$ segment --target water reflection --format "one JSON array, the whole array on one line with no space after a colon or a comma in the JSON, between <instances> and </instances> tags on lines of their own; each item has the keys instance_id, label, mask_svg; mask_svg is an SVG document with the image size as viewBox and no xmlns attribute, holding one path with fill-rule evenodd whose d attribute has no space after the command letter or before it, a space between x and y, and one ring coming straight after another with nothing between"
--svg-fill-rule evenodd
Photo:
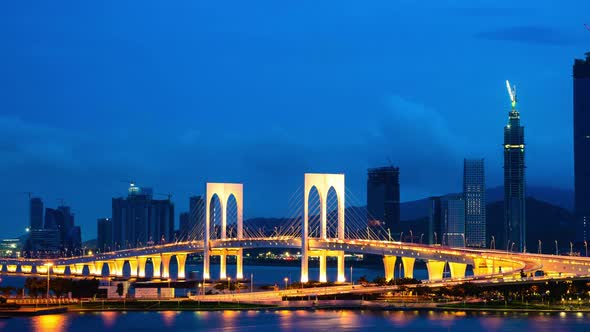
<instances>
[{"instance_id":1,"label":"water reflection","mask_svg":"<svg viewBox=\"0 0 590 332\"><path fill-rule=\"evenodd\" d=\"M173 311L162 311L161 314L162 319L166 327L170 327L174 326L175 317L177 314L177 312Z\"/></svg>"},{"instance_id":2,"label":"water reflection","mask_svg":"<svg viewBox=\"0 0 590 332\"><path fill-rule=\"evenodd\" d=\"M31 318L31 327L33 331L40 332L48 332L46 331L58 332L65 331L67 327L67 319L71 316L65 315L45 315L35 316Z\"/></svg>"},{"instance_id":3,"label":"water reflection","mask_svg":"<svg viewBox=\"0 0 590 332\"><path fill-rule=\"evenodd\" d=\"M338 331L343 330L397 330L446 331L450 330L491 332L504 331L557 331L588 330L588 315L571 312L551 314L534 313L528 314L506 312L489 312L484 314L465 312L441 312L395 311L313 310L302 309L293 311L281 310L272 310L179 312L175 311L151 312L128 312L124 314L113 312L105 312L93 314L83 314L75 313L0 320L0 330L13 332L30 331L65 331L102 332L107 330L118 331L130 330L143 332L172 330L179 331L223 330L239 331L246 330L255 330L259 332L267 332L309 330L313 331L328 330Z\"/></svg>"},{"instance_id":4,"label":"water reflection","mask_svg":"<svg viewBox=\"0 0 590 332\"><path fill-rule=\"evenodd\" d=\"M101 312L100 314L103 321L103 325L108 328L110 328L114 326L118 313L111 311L104 311L106 312Z\"/></svg>"}]
</instances>

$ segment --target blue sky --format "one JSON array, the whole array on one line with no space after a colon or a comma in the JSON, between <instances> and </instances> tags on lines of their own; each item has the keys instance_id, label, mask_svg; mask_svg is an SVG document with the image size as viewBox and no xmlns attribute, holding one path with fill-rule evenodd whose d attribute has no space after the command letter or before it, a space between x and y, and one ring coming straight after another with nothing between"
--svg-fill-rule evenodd
<instances>
[{"instance_id":1,"label":"blue sky","mask_svg":"<svg viewBox=\"0 0 590 332\"><path fill-rule=\"evenodd\" d=\"M459 1L416 3L412 1L124 1L63 1L43 3L19 1L0 4L0 196L4 218L2 234L16 236L28 224L26 191L38 192L48 206L55 206L62 197L75 211L85 239L94 237L97 217L110 216L111 197L125 194L126 184L120 180L133 179L162 193L173 192L178 214L187 208L189 194L203 194L205 181L243 182L245 186L245 217L286 215L289 198L301 185L304 172L345 172L349 190L364 201L367 168L390 163L400 166L402 201L460 190L463 157L485 158L488 186L501 185L502 159L502 134L510 104L503 80L508 79L517 85L527 145L528 184L572 188L572 61L590 50L590 34L582 25L590 22L590 1L569 1L566 6L550 1Z\"/></svg>"}]
</instances>

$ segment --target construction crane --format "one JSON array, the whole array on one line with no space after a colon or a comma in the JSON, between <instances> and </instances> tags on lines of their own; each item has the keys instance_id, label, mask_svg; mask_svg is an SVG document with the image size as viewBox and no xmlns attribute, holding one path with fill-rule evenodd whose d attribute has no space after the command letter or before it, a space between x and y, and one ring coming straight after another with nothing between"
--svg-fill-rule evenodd
<instances>
[{"instance_id":1,"label":"construction crane","mask_svg":"<svg viewBox=\"0 0 590 332\"><path fill-rule=\"evenodd\" d=\"M508 80L506 80L506 84L507 88L511 101L512 109L514 110L516 107L517 100L516 87L515 85L511 87L511 86Z\"/></svg>"}]
</instances>

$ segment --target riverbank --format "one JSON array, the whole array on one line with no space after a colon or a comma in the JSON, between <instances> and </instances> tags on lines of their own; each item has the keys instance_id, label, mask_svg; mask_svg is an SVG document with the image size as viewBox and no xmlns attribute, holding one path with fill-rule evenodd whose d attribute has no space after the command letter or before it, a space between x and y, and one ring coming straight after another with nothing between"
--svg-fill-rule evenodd
<instances>
[{"instance_id":1,"label":"riverbank","mask_svg":"<svg viewBox=\"0 0 590 332\"><path fill-rule=\"evenodd\" d=\"M255 311L312 310L396 311L474 313L538 313L557 314L568 312L590 313L590 307L554 306L548 306L517 304L503 305L495 304L483 305L479 303L468 303L438 304L429 302L409 303L392 303L380 301L347 300L285 301L251 303L237 302L208 302L185 300L150 300L146 301L94 301L65 306L44 308L23 306L18 310L10 310L0 311L0 316L7 317L27 316L73 312L124 312L179 311Z\"/></svg>"}]
</instances>

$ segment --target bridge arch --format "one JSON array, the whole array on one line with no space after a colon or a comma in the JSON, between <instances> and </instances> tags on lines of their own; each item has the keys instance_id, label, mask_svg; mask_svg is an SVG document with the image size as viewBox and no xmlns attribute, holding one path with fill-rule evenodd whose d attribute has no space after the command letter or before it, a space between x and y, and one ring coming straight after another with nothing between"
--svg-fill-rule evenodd
<instances>
[{"instance_id":1,"label":"bridge arch","mask_svg":"<svg viewBox=\"0 0 590 332\"><path fill-rule=\"evenodd\" d=\"M203 279L210 279L210 273L209 269L210 261L210 250L209 246L210 238L211 216L211 202L214 195L218 195L221 207L221 239L227 239L227 208L229 199L233 194L236 204L237 216L236 239L242 239L243 235L243 184L233 183L207 183L206 185L205 218L204 255L203 264L204 262L203 275ZM221 261L225 262L225 255L222 255ZM223 262L222 265L222 270L225 270L225 265Z\"/></svg>"}]
</instances>

